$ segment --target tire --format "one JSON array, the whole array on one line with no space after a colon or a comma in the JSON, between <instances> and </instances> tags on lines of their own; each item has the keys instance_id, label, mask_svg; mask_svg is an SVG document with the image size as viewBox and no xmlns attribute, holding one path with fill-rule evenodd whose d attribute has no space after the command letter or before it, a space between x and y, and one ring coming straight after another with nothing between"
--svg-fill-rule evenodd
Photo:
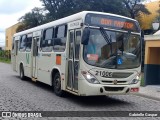
<instances>
[{"instance_id":1,"label":"tire","mask_svg":"<svg viewBox=\"0 0 160 120\"><path fill-rule=\"evenodd\" d=\"M20 78L21 80L25 80L24 70L23 65L20 65Z\"/></svg>"},{"instance_id":2,"label":"tire","mask_svg":"<svg viewBox=\"0 0 160 120\"><path fill-rule=\"evenodd\" d=\"M55 73L53 80L53 87L54 91L57 96L63 97L65 93L62 89L61 91L61 80L60 75L57 71L57 73Z\"/></svg>"}]
</instances>

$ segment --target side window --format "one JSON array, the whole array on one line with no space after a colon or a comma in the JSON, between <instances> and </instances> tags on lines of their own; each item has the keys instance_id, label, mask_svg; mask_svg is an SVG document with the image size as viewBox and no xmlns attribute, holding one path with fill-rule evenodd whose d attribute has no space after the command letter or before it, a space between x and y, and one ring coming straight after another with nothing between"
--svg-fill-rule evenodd
<instances>
[{"instance_id":1,"label":"side window","mask_svg":"<svg viewBox=\"0 0 160 120\"><path fill-rule=\"evenodd\" d=\"M32 39L32 34L28 34L27 36L26 47L26 51L29 52L31 51Z\"/></svg>"},{"instance_id":2,"label":"side window","mask_svg":"<svg viewBox=\"0 0 160 120\"><path fill-rule=\"evenodd\" d=\"M23 35L20 40L20 48L19 48L21 52L25 51L26 50L26 46L27 36L25 35Z\"/></svg>"},{"instance_id":3,"label":"side window","mask_svg":"<svg viewBox=\"0 0 160 120\"><path fill-rule=\"evenodd\" d=\"M43 34L43 39L41 45L43 53L44 52L51 52L53 48L53 37L54 33L53 35L54 31L54 28L48 28L50 29L46 29Z\"/></svg>"},{"instance_id":4,"label":"side window","mask_svg":"<svg viewBox=\"0 0 160 120\"><path fill-rule=\"evenodd\" d=\"M61 52L65 51L66 45L66 41L67 37L66 39L67 35L67 25L64 25L56 27L56 33L55 37L54 42L53 50L57 52Z\"/></svg>"}]
</instances>

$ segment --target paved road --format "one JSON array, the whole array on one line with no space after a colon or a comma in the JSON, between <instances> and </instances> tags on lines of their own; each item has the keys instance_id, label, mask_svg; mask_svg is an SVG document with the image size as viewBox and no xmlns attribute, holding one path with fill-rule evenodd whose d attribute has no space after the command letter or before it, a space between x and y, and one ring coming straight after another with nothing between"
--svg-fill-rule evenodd
<instances>
[{"instance_id":1,"label":"paved road","mask_svg":"<svg viewBox=\"0 0 160 120\"><path fill-rule=\"evenodd\" d=\"M65 98L61 98L56 96L52 91L51 87L47 85L40 83L35 83L33 82L29 79L25 81L20 80L17 73L13 72L11 68L11 65L2 63L0 63L0 111L32 111L138 111L160 111L160 101L144 98L139 96L131 95L110 96L106 97L79 97L71 95L69 95ZM90 119L98 119L96 118L87 118ZM141 120L143 118L137 118ZM138 119L136 118L131 118L134 119ZM58 118L56 119L60 119L62 118ZM129 118L125 118L126 120ZM69 118L64 118L67 119Z\"/></svg>"}]
</instances>

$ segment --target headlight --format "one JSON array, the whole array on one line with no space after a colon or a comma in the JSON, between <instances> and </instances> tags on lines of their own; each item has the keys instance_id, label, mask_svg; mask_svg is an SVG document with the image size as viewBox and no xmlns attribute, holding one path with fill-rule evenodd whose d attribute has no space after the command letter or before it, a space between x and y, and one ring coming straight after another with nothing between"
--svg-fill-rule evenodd
<instances>
[{"instance_id":1,"label":"headlight","mask_svg":"<svg viewBox=\"0 0 160 120\"><path fill-rule=\"evenodd\" d=\"M135 79L133 79L130 84L136 84L140 81L139 80Z\"/></svg>"},{"instance_id":2,"label":"headlight","mask_svg":"<svg viewBox=\"0 0 160 120\"><path fill-rule=\"evenodd\" d=\"M130 84L136 84L140 81L140 77L139 76L135 76L137 77L131 81Z\"/></svg>"},{"instance_id":3,"label":"headlight","mask_svg":"<svg viewBox=\"0 0 160 120\"><path fill-rule=\"evenodd\" d=\"M99 82L91 73L84 71L82 71L82 74L89 83L95 84L99 84Z\"/></svg>"},{"instance_id":4,"label":"headlight","mask_svg":"<svg viewBox=\"0 0 160 120\"><path fill-rule=\"evenodd\" d=\"M141 78L138 76L135 78L138 80Z\"/></svg>"}]
</instances>

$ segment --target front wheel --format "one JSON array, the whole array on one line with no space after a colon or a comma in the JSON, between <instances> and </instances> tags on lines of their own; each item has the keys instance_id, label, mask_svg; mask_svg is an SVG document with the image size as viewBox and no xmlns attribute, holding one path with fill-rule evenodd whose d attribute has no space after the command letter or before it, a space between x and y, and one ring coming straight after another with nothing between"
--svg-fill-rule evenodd
<instances>
[{"instance_id":1,"label":"front wheel","mask_svg":"<svg viewBox=\"0 0 160 120\"><path fill-rule=\"evenodd\" d=\"M54 76L53 83L53 87L54 91L57 96L62 96L60 97L64 96L64 92L65 91L61 90L61 80L59 72L58 74L57 72Z\"/></svg>"}]
</instances>

